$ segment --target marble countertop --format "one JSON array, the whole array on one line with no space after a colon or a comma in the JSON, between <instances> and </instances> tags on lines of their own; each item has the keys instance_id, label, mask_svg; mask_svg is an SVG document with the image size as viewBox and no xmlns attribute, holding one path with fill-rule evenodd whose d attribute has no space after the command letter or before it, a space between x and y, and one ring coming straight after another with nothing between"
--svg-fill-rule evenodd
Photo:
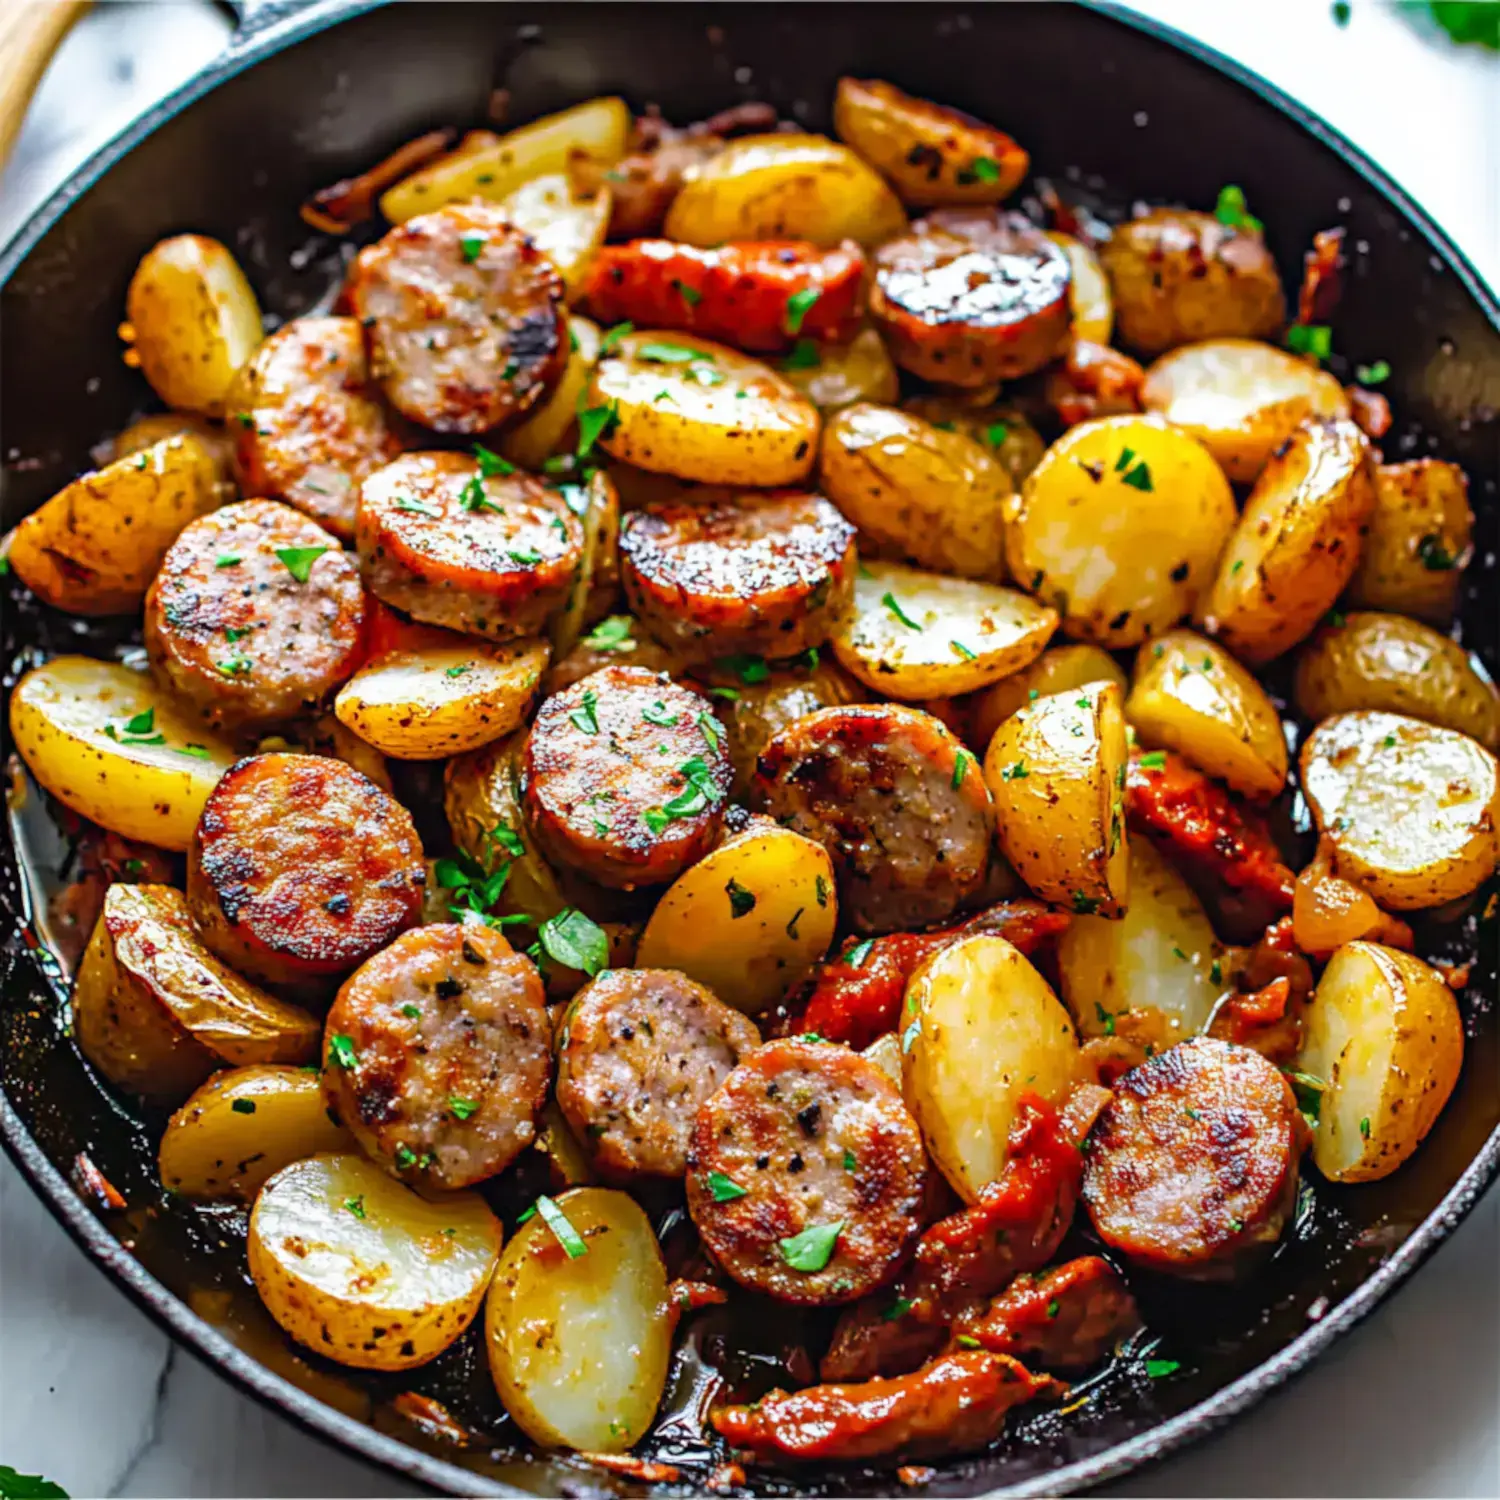
<instances>
[{"instance_id":1,"label":"marble countertop","mask_svg":"<svg viewBox=\"0 0 1500 1500\"><path fill-rule=\"evenodd\" d=\"M248 1400L171 1343L75 1250L8 1162L0 1161L0 1464L53 1478L75 1496L399 1496L419 1492L331 1449ZM1500 1482L1500 1193L1494 1192L1405 1289L1301 1379L1225 1433L1114 1489L1121 1495L1498 1496ZM1349 26L1339 29L1323 0L1142 0L1134 7L1201 37L1313 105L1413 191L1494 284L1500 284L1500 59L1421 33L1387 6L1356 1ZM82 158L140 109L194 71L221 46L230 24L222 12L197 0L115 3L97 8L69 38L37 100L0 189L0 242Z\"/></svg>"}]
</instances>

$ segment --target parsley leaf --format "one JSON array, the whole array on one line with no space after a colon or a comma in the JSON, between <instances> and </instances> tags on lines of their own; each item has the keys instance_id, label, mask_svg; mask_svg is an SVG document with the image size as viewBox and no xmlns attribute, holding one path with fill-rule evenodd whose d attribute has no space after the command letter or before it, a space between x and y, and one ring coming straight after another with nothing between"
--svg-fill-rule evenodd
<instances>
[{"instance_id":1,"label":"parsley leaf","mask_svg":"<svg viewBox=\"0 0 1500 1500\"><path fill-rule=\"evenodd\" d=\"M833 1255L838 1237L844 1226L844 1220L812 1225L798 1234L779 1240L779 1248L784 1262L792 1269L808 1273L818 1273L827 1266Z\"/></svg>"},{"instance_id":2,"label":"parsley leaf","mask_svg":"<svg viewBox=\"0 0 1500 1500\"><path fill-rule=\"evenodd\" d=\"M468 1119L479 1109L479 1101L450 1095L448 1101L449 1108L456 1120L463 1121Z\"/></svg>"},{"instance_id":3,"label":"parsley leaf","mask_svg":"<svg viewBox=\"0 0 1500 1500\"><path fill-rule=\"evenodd\" d=\"M1286 344L1293 352L1310 355L1319 361L1328 359L1331 354L1331 328L1327 325L1313 325L1294 323L1287 329Z\"/></svg>"},{"instance_id":4,"label":"parsley leaf","mask_svg":"<svg viewBox=\"0 0 1500 1500\"><path fill-rule=\"evenodd\" d=\"M535 1207L537 1212L571 1260L581 1258L588 1250L583 1239L554 1200L547 1195L538 1196Z\"/></svg>"},{"instance_id":5,"label":"parsley leaf","mask_svg":"<svg viewBox=\"0 0 1500 1500\"><path fill-rule=\"evenodd\" d=\"M592 649L600 651L632 651L636 644L631 635L634 621L628 615L613 615L598 624L591 633L584 638L584 644Z\"/></svg>"},{"instance_id":6,"label":"parsley leaf","mask_svg":"<svg viewBox=\"0 0 1500 1500\"><path fill-rule=\"evenodd\" d=\"M732 877L727 883L726 887L731 909L732 919L737 919L749 914L755 907L757 899L753 892L742 885Z\"/></svg>"},{"instance_id":7,"label":"parsley leaf","mask_svg":"<svg viewBox=\"0 0 1500 1500\"><path fill-rule=\"evenodd\" d=\"M748 1191L723 1172L711 1169L706 1179L709 1192L714 1202L723 1203L735 1201L748 1195Z\"/></svg>"},{"instance_id":8,"label":"parsley leaf","mask_svg":"<svg viewBox=\"0 0 1500 1500\"><path fill-rule=\"evenodd\" d=\"M467 263L475 262L483 250L487 237L483 232L471 231L460 234L459 242L463 260Z\"/></svg>"},{"instance_id":9,"label":"parsley leaf","mask_svg":"<svg viewBox=\"0 0 1500 1500\"><path fill-rule=\"evenodd\" d=\"M744 684L751 685L765 681L769 675L769 668L764 657L745 654L737 654L720 658L717 663L719 667L735 673Z\"/></svg>"},{"instance_id":10,"label":"parsley leaf","mask_svg":"<svg viewBox=\"0 0 1500 1500\"><path fill-rule=\"evenodd\" d=\"M956 753L954 770L952 774L951 789L957 790L961 785L969 765L973 760L973 756L967 751L961 749Z\"/></svg>"},{"instance_id":11,"label":"parsley leaf","mask_svg":"<svg viewBox=\"0 0 1500 1500\"><path fill-rule=\"evenodd\" d=\"M324 546L305 547L278 549L275 555L284 565L297 583L304 584L308 582L313 563L331 548Z\"/></svg>"},{"instance_id":12,"label":"parsley leaf","mask_svg":"<svg viewBox=\"0 0 1500 1500\"><path fill-rule=\"evenodd\" d=\"M634 324L628 321L624 321L613 326L606 332L601 340L598 352L600 356L606 355L614 350L625 337L634 332Z\"/></svg>"},{"instance_id":13,"label":"parsley leaf","mask_svg":"<svg viewBox=\"0 0 1500 1500\"><path fill-rule=\"evenodd\" d=\"M571 711L568 716L570 722L582 732L595 736L601 731L596 713L597 703L597 694L592 688L583 692L581 708Z\"/></svg>"},{"instance_id":14,"label":"parsley leaf","mask_svg":"<svg viewBox=\"0 0 1500 1500\"><path fill-rule=\"evenodd\" d=\"M914 631L921 631L923 627L909 617L891 591L887 591L883 596L881 602L895 617L901 624Z\"/></svg>"},{"instance_id":15,"label":"parsley leaf","mask_svg":"<svg viewBox=\"0 0 1500 1500\"><path fill-rule=\"evenodd\" d=\"M475 443L472 449L474 456L479 463L481 476L485 478L512 475L515 471L515 465L481 444Z\"/></svg>"},{"instance_id":16,"label":"parsley leaf","mask_svg":"<svg viewBox=\"0 0 1500 1500\"><path fill-rule=\"evenodd\" d=\"M795 336L800 333L806 315L821 298L820 290L813 288L805 288L794 293L788 297L785 326L788 333Z\"/></svg>"},{"instance_id":17,"label":"parsley leaf","mask_svg":"<svg viewBox=\"0 0 1500 1500\"><path fill-rule=\"evenodd\" d=\"M335 1034L330 1038L328 1048L331 1059L338 1066L346 1071L354 1069L357 1065L357 1058L352 1040L349 1036L342 1034Z\"/></svg>"},{"instance_id":18,"label":"parsley leaf","mask_svg":"<svg viewBox=\"0 0 1500 1500\"><path fill-rule=\"evenodd\" d=\"M797 370L815 368L821 364L821 358L818 344L810 338L800 338L782 362L782 368L789 370Z\"/></svg>"},{"instance_id":19,"label":"parsley leaf","mask_svg":"<svg viewBox=\"0 0 1500 1500\"><path fill-rule=\"evenodd\" d=\"M600 439L607 438L619 423L619 409L617 401L612 401L606 406L587 407L579 412L578 421L579 438L576 449L576 457L580 460L585 459Z\"/></svg>"},{"instance_id":20,"label":"parsley leaf","mask_svg":"<svg viewBox=\"0 0 1500 1500\"><path fill-rule=\"evenodd\" d=\"M1355 368L1355 378L1361 386L1372 387L1381 384L1388 379L1392 369L1386 360L1378 360L1369 365L1358 364Z\"/></svg>"},{"instance_id":21,"label":"parsley leaf","mask_svg":"<svg viewBox=\"0 0 1500 1500\"><path fill-rule=\"evenodd\" d=\"M580 971L592 978L609 965L609 940L604 931L582 912L574 908L567 908L541 924L538 934L540 945L547 955L562 966Z\"/></svg>"},{"instance_id":22,"label":"parsley leaf","mask_svg":"<svg viewBox=\"0 0 1500 1500\"><path fill-rule=\"evenodd\" d=\"M1261 221L1248 213L1245 195L1240 186L1229 184L1220 189L1215 209L1215 216L1218 221L1230 227L1247 229L1253 232L1261 232L1263 228Z\"/></svg>"}]
</instances>

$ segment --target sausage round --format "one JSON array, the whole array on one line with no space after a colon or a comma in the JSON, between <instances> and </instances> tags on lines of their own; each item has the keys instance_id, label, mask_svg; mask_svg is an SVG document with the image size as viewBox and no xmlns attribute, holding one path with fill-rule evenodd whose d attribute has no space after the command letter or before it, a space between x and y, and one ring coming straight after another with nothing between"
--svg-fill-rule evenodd
<instances>
[{"instance_id":1,"label":"sausage round","mask_svg":"<svg viewBox=\"0 0 1500 1500\"><path fill-rule=\"evenodd\" d=\"M371 390L363 334L357 318L307 317L292 320L267 338L242 368L228 398L228 425L234 441L234 465L242 493L281 499L314 518L342 540L352 540L359 484L368 474L396 456L403 448Z\"/></svg>"},{"instance_id":2,"label":"sausage round","mask_svg":"<svg viewBox=\"0 0 1500 1500\"><path fill-rule=\"evenodd\" d=\"M297 754L266 754L241 759L222 777L205 803L188 856L187 896L192 916L209 948L238 972L299 993L326 993L336 981L418 921L426 877L423 850L409 814L393 797L341 760Z\"/></svg>"},{"instance_id":3,"label":"sausage round","mask_svg":"<svg viewBox=\"0 0 1500 1500\"><path fill-rule=\"evenodd\" d=\"M560 377L569 353L562 280L551 263L495 204L472 202L452 205L406 220L356 257L348 288L349 301L367 334L372 372L398 412L439 433L481 433L531 408Z\"/></svg>"},{"instance_id":4,"label":"sausage round","mask_svg":"<svg viewBox=\"0 0 1500 1500\"><path fill-rule=\"evenodd\" d=\"M1128 1073L1114 1085L1114 1097L1090 1135L1082 1191L1100 1239L1144 1266L1197 1279L1233 1276L1242 1257L1276 1241L1295 1203L1299 1158L1306 1143L1306 1127L1286 1077L1257 1051L1214 1039L1198 1038L1173 1046Z\"/></svg>"},{"instance_id":5,"label":"sausage round","mask_svg":"<svg viewBox=\"0 0 1500 1500\"><path fill-rule=\"evenodd\" d=\"M484 477L476 460L455 452L431 452L404 456L371 474L361 486L355 535L365 581L378 598L426 623L501 640L537 634L566 603L583 554L583 527L560 494L520 471Z\"/></svg>"},{"instance_id":6,"label":"sausage round","mask_svg":"<svg viewBox=\"0 0 1500 1500\"><path fill-rule=\"evenodd\" d=\"M535 1118L545 1101L553 1067L543 985L533 962L514 952L501 934L480 923L430 925L407 932L362 965L343 985L326 1018L323 1085L330 1108L352 1131L363 1150L393 1174L434 1190L460 1188L500 1173L536 1137Z\"/></svg>"},{"instance_id":7,"label":"sausage round","mask_svg":"<svg viewBox=\"0 0 1500 1500\"><path fill-rule=\"evenodd\" d=\"M354 559L340 549L337 539L300 512L275 501L251 500L225 506L188 524L169 549L145 599L145 642L155 674L173 691L193 704L215 728L252 732L280 725L320 706L359 665L366 600Z\"/></svg>"},{"instance_id":8,"label":"sausage round","mask_svg":"<svg viewBox=\"0 0 1500 1500\"><path fill-rule=\"evenodd\" d=\"M622 578L631 608L657 638L688 662L701 663L739 653L788 658L822 643L852 602L856 566L855 529L822 495L792 490L761 492L711 492L688 500L656 502L623 517L620 540Z\"/></svg>"},{"instance_id":9,"label":"sausage round","mask_svg":"<svg viewBox=\"0 0 1500 1500\"><path fill-rule=\"evenodd\" d=\"M765 809L782 823L822 844L832 857L838 878L841 915L858 931L873 933L940 923L982 891L990 861L994 830L993 807L980 777L954 775L963 746L935 716L903 705L832 706L795 721L770 739L759 759L754 793Z\"/></svg>"},{"instance_id":10,"label":"sausage round","mask_svg":"<svg viewBox=\"0 0 1500 1500\"><path fill-rule=\"evenodd\" d=\"M743 1056L761 1044L755 1024L678 971L654 969L605 970L581 990L568 1008L559 1037L556 1096L563 1113L599 1168L614 1179L642 1176L680 1178L685 1173L689 1140L698 1107L714 1093Z\"/></svg>"},{"instance_id":11,"label":"sausage round","mask_svg":"<svg viewBox=\"0 0 1500 1500\"><path fill-rule=\"evenodd\" d=\"M922 1225L926 1159L919 1131L896 1089L876 1063L837 1044L792 1039L770 1043L742 1062L697 1112L688 1158L687 1199L689 1211L706 1247L736 1282L784 1301L811 1305L847 1303L891 1280L914 1247Z\"/></svg>"},{"instance_id":12,"label":"sausage round","mask_svg":"<svg viewBox=\"0 0 1500 1500\"><path fill-rule=\"evenodd\" d=\"M607 886L627 889L666 882L707 853L718 839L732 773L720 728L706 699L660 675L635 667L607 667L544 700L524 748L521 781L524 813L546 856Z\"/></svg>"}]
</instances>

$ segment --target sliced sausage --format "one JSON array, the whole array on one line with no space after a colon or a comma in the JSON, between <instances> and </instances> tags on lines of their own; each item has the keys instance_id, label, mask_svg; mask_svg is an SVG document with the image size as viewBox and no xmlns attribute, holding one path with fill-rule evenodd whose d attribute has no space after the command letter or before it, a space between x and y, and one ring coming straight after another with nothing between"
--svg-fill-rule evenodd
<instances>
[{"instance_id":1,"label":"sliced sausage","mask_svg":"<svg viewBox=\"0 0 1500 1500\"><path fill-rule=\"evenodd\" d=\"M268 754L243 758L222 777L205 803L188 857L187 894L192 915L209 947L228 964L249 976L301 993L327 993L335 982L419 920L426 875L423 851L409 814L395 799L349 765L337 759L297 754Z\"/></svg>"},{"instance_id":2,"label":"sliced sausage","mask_svg":"<svg viewBox=\"0 0 1500 1500\"><path fill-rule=\"evenodd\" d=\"M298 511L274 501L252 500L226 506L187 525L169 549L145 600L145 642L154 672L173 691L193 704L213 727L251 732L280 725L320 706L357 667L361 653L365 596L353 558L341 550L335 537Z\"/></svg>"},{"instance_id":3,"label":"sliced sausage","mask_svg":"<svg viewBox=\"0 0 1500 1500\"><path fill-rule=\"evenodd\" d=\"M367 585L380 599L423 622L501 640L536 634L566 602L583 554L583 527L560 493L520 471L484 477L476 460L452 451L405 455L370 475L361 486L355 537Z\"/></svg>"},{"instance_id":4,"label":"sliced sausage","mask_svg":"<svg viewBox=\"0 0 1500 1500\"><path fill-rule=\"evenodd\" d=\"M1233 1275L1247 1255L1277 1241L1295 1204L1299 1161L1308 1132L1286 1077L1257 1051L1213 1039L1197 1038L1168 1049L1117 1080L1114 1101L1105 1109L1090 1138L1082 1192L1101 1240L1145 1267L1190 1277L1214 1279Z\"/></svg>"},{"instance_id":5,"label":"sliced sausage","mask_svg":"<svg viewBox=\"0 0 1500 1500\"><path fill-rule=\"evenodd\" d=\"M344 541L353 540L359 482L395 456L403 449L370 385L363 332L356 318L308 317L293 320L265 339L240 372L228 400L228 426L234 440L234 466L242 493L281 499L305 512Z\"/></svg>"},{"instance_id":6,"label":"sliced sausage","mask_svg":"<svg viewBox=\"0 0 1500 1500\"><path fill-rule=\"evenodd\" d=\"M962 745L936 717L910 707L885 704L826 708L794 722L771 739L760 756L755 792L765 809L784 824L822 844L830 853L838 876L841 915L859 932L878 932L921 927L945 920L982 889L991 856L995 820L988 792L978 777L954 775Z\"/></svg>"},{"instance_id":7,"label":"sliced sausage","mask_svg":"<svg viewBox=\"0 0 1500 1500\"><path fill-rule=\"evenodd\" d=\"M716 1090L743 1056L761 1044L755 1024L678 971L653 969L604 971L582 989L569 1007L559 1036L557 1101L575 1134L584 1141L596 1165L614 1179L641 1176L680 1178L685 1173L689 1139L698 1107Z\"/></svg>"},{"instance_id":8,"label":"sliced sausage","mask_svg":"<svg viewBox=\"0 0 1500 1500\"><path fill-rule=\"evenodd\" d=\"M622 578L632 610L662 643L693 664L741 653L786 658L822 643L851 604L857 564L854 527L821 495L792 490L753 492L714 491L688 500L656 502L623 517L620 540Z\"/></svg>"},{"instance_id":9,"label":"sliced sausage","mask_svg":"<svg viewBox=\"0 0 1500 1500\"><path fill-rule=\"evenodd\" d=\"M717 843L732 771L707 699L667 678L636 667L607 667L544 700L525 745L520 781L525 815L546 856L607 886L627 889L668 882Z\"/></svg>"},{"instance_id":10,"label":"sliced sausage","mask_svg":"<svg viewBox=\"0 0 1500 1500\"><path fill-rule=\"evenodd\" d=\"M898 365L936 383L970 388L1018 378L1042 367L1061 352L1070 328L1069 287L1072 273L1065 252L1020 215L987 208L941 210L914 224L910 232L884 244L876 254L870 310Z\"/></svg>"},{"instance_id":11,"label":"sliced sausage","mask_svg":"<svg viewBox=\"0 0 1500 1500\"><path fill-rule=\"evenodd\" d=\"M363 1150L390 1172L422 1187L458 1189L499 1173L536 1137L536 1116L545 1101L553 1067L543 985L533 962L513 952L504 936L482 924L434 924L406 932L360 967L343 985L326 1018L323 1085L330 1108L353 1132Z\"/></svg>"},{"instance_id":12,"label":"sliced sausage","mask_svg":"<svg viewBox=\"0 0 1500 1500\"><path fill-rule=\"evenodd\" d=\"M787 1302L810 1305L847 1303L894 1278L920 1234L927 1165L920 1134L893 1084L875 1063L836 1044L787 1039L769 1044L742 1062L697 1112L688 1159L688 1209L706 1248L736 1282Z\"/></svg>"}]
</instances>

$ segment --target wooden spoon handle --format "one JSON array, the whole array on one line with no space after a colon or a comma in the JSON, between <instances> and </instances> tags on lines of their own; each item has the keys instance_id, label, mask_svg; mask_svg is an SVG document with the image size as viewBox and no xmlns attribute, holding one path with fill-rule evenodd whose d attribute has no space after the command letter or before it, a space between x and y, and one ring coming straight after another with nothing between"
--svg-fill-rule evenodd
<instances>
[{"instance_id":1,"label":"wooden spoon handle","mask_svg":"<svg viewBox=\"0 0 1500 1500\"><path fill-rule=\"evenodd\" d=\"M88 0L0 0L0 122L0 168L6 162L32 97L59 43L88 5Z\"/></svg>"}]
</instances>

